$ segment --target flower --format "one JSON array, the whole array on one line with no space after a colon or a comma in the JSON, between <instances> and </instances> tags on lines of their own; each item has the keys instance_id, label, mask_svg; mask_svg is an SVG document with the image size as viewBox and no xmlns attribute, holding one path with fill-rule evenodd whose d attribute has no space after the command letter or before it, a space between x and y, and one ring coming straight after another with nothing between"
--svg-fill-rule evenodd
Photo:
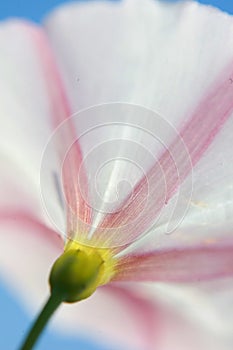
<instances>
[{"instance_id":1,"label":"flower","mask_svg":"<svg viewBox=\"0 0 233 350\"><path fill-rule=\"evenodd\" d=\"M105 164L105 155L121 154L121 142L125 153L135 158L135 141L145 143L149 155L155 148L158 162L154 162L138 147L136 155L146 169L146 173L138 183L138 178L133 178L133 192L123 183L127 175L135 174L133 165L118 164L120 157L105 171L100 184L100 194L108 197L108 206L103 208L104 216L97 220L97 238L92 242L97 250L104 250L105 255L100 254L108 267L103 285L91 297L76 305L64 306L57 315L57 321L62 320L62 327L89 335L110 344L129 349L173 350L208 348L226 350L232 348L232 284L233 260L232 223L233 219L232 172L233 49L232 44L233 22L231 17L212 8L199 5L194 2L171 4L154 1L127 0L120 3L95 3L66 5L47 18L44 29L33 24L12 20L1 24L0 32L1 108L1 184L1 271L7 281L16 287L19 295L34 307L47 293L46 276L52 264L64 249L64 226L69 237L68 244L82 246L87 243L88 226L92 226L90 208L87 202L89 194L99 209L98 193L93 195L91 186L96 165ZM157 119L156 136L164 138L168 151L153 143L148 135L144 138L136 128L139 122L152 129L150 111L155 116L164 116ZM122 180L124 197L131 199L122 207L110 206L115 188L109 190L110 176L115 181ZM59 182L61 169L57 168L58 154L68 152L63 165L64 192L67 203L66 216L59 200L61 188ZM73 144L73 124L83 131L96 125L104 125L106 117L111 126L93 132ZM120 118L119 112L122 107L127 110L123 128L116 128L113 123ZM172 230L167 230L166 221L171 215L173 208ZM56 142L45 147L54 129ZM162 216L152 231L151 226L160 211ZM193 190L188 213L186 206L190 193L190 184ZM87 173L80 167L86 155ZM112 136L122 134L118 144ZM68 119L71 114L82 110L81 114ZM80 177L80 188L76 183L77 170ZM41 190L47 212L41 203ZM113 228L110 235L106 227ZM122 135L127 130L127 138ZM149 227L151 232L144 234Z\"/></svg>"}]
</instances>

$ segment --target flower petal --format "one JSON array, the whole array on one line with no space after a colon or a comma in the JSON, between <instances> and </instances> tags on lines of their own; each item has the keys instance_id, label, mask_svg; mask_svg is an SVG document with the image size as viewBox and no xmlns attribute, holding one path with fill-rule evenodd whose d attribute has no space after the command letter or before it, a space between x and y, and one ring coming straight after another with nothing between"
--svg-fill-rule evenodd
<instances>
[{"instance_id":1,"label":"flower petal","mask_svg":"<svg viewBox=\"0 0 233 350\"><path fill-rule=\"evenodd\" d=\"M62 168L61 163L63 159L59 160L59 153L63 154L68 143L70 147L73 132L71 123L67 123L67 127L59 136L50 149L45 148L53 131L58 125L69 117L71 113L52 51L49 45L46 35L42 29L31 24L14 20L3 22L0 28L1 59L0 63L1 83L0 81L1 122L4 127L1 128L1 151L0 155L2 167L1 174L1 181L4 185L1 189L1 207L12 209L24 206L29 212L34 213L51 224L52 218L59 231L65 230L65 213L59 200L62 194L62 169L65 183L65 193L68 204L73 201L79 202L79 197L74 194L75 183L71 175L74 173L73 169L81 163L81 152L77 142L67 157L66 162ZM50 223L41 204L41 191L49 215ZM41 169L41 159L43 160Z\"/></svg>"},{"instance_id":2,"label":"flower petal","mask_svg":"<svg viewBox=\"0 0 233 350\"><path fill-rule=\"evenodd\" d=\"M65 113L64 103L59 94L59 85L54 92L57 81L46 73L41 52L41 43L44 35L42 30L33 25L15 20L3 22L0 27L0 43L1 49L0 72L2 78L0 83L1 123L2 127L0 132L1 160L1 210L23 208L41 218L45 219L41 204L40 181L39 177L41 161L44 148L53 129L51 121L54 114L52 110L56 104L56 111L60 116ZM61 217L61 210L57 202L57 193L53 190L54 184L50 188L50 194L54 203L53 208ZM56 100L53 98L57 93Z\"/></svg>"},{"instance_id":3,"label":"flower petal","mask_svg":"<svg viewBox=\"0 0 233 350\"><path fill-rule=\"evenodd\" d=\"M84 188L87 192L86 172L80 170L80 166L82 162L82 155L79 143L78 144L74 127L72 123L72 119L69 119L71 111L59 72L58 72L55 58L48 42L46 34L42 31L31 30L31 38L36 46L38 56L41 60L42 70L44 74L47 85L47 92L50 98L51 120L51 124L53 128L58 126L52 138L46 148L44 152L41 178L42 194L46 206L50 204L51 191L43 188L48 186L48 178L51 178L51 174L55 174L58 184L61 198L63 196L63 192L61 183L63 183L64 195L67 207L75 210L75 215L78 215L84 222L89 220L89 207L85 205L77 183L76 175L78 172ZM58 171L54 170L54 165L51 159L55 158L54 151L55 149L59 156L56 166ZM61 227L57 221L57 216L51 218L58 227L61 231ZM66 227L63 227L63 232L66 233ZM54 175L51 180L54 182ZM56 191L57 186L54 186ZM50 213L49 208L46 208Z\"/></svg>"},{"instance_id":4,"label":"flower petal","mask_svg":"<svg viewBox=\"0 0 233 350\"><path fill-rule=\"evenodd\" d=\"M72 3L61 7L48 17L45 25L55 51L69 94L73 110L79 110L97 104L116 101L131 103L146 106L159 112L177 125L191 108L199 101L206 89L217 77L219 73L232 57L233 51L231 44L231 38L233 29L231 17L216 10L193 2L173 4L165 4L161 1L145 0L126 0L121 2L97 3Z\"/></svg>"},{"instance_id":5,"label":"flower petal","mask_svg":"<svg viewBox=\"0 0 233 350\"><path fill-rule=\"evenodd\" d=\"M63 317L63 330L65 323L71 333L77 327L82 330L83 334L86 334L85 329L89 329L88 335L90 336L90 328L92 331L92 335L100 339L100 333L104 336L106 344L109 339L109 348L111 343L119 345L121 349L166 350L186 350L187 348L193 350L197 349L202 350L209 348L216 350L230 350L232 345L232 332L230 334L231 324L226 328L221 327L221 321L226 325L229 320L224 313L217 309L209 302L204 310L208 312L212 310L215 317L213 324L204 324L205 316L208 320L209 315L202 315L202 310L197 310L193 318L192 313L194 306L190 305L193 299L188 300L189 296L192 296L192 289L186 291L187 295L183 292L184 303L178 299L179 295L178 292L169 300L170 293L177 290L168 285L155 285L152 286L133 284L122 285L114 284L110 287L104 287L100 289L90 298L79 304L68 307L64 306L60 313ZM198 309L198 301L201 301L201 295L196 290L197 296L195 307ZM187 308L184 310L179 310L183 305ZM221 299L224 295L219 293L218 297ZM217 322L218 314L222 319ZM164 291L164 295L158 295ZM91 317L89 311L92 310ZM178 291L182 289L177 288ZM195 297L195 291L193 293Z\"/></svg>"},{"instance_id":6,"label":"flower petal","mask_svg":"<svg viewBox=\"0 0 233 350\"><path fill-rule=\"evenodd\" d=\"M213 142L193 170L193 192L188 212L183 217L183 219L176 229L169 234L167 232L167 222L172 224L171 215L177 196L164 210L163 214L164 216L160 226L156 227L141 239L137 241L121 254L138 254L171 250L169 249L180 250L191 249L197 247L208 248L220 246L225 244L231 244L233 236L232 228L233 222L233 192L232 182L233 170L232 166L233 162L232 144L233 118L231 117L223 127ZM185 193L187 184L183 183L183 198L181 200L186 201Z\"/></svg>"},{"instance_id":7,"label":"flower petal","mask_svg":"<svg viewBox=\"0 0 233 350\"><path fill-rule=\"evenodd\" d=\"M219 327L224 318L224 314L228 309L228 314L232 314L226 300L226 292L232 290L226 283L224 296L225 304L224 310L219 308L221 318L217 324L205 324L205 317L210 320L208 313L211 306L210 299L198 298L200 293L196 291L197 301L193 303L195 294L185 286L180 287L159 284L148 287L142 284L128 284L122 285L114 283L110 286L99 288L93 296L75 305L63 305L55 315L53 323L61 332L84 337L98 341L109 348L152 350L156 349L161 350L185 350L189 348L193 350L210 348L214 350L230 350L231 346L223 345L227 342L232 345L226 335L232 323L228 322L228 328L221 326L217 333L211 327ZM54 260L62 252L63 242L59 236L39 223L36 219L22 213L1 216L0 237L1 252L0 257L0 274L15 290L16 297L21 297L27 307L31 309L34 313L38 312L39 305L43 303L48 294L48 286L45 278ZM218 301L218 305L223 305L218 294L220 285L214 286L215 296L213 302ZM199 315L197 306L202 300L201 311L204 307L205 315ZM217 322L217 309L214 315L214 322ZM204 321L200 322L200 316L204 317ZM207 285L206 290L209 298L208 290Z\"/></svg>"},{"instance_id":8,"label":"flower petal","mask_svg":"<svg viewBox=\"0 0 233 350\"><path fill-rule=\"evenodd\" d=\"M224 350L232 348L233 340L233 333L232 304L233 300L232 291L233 282L232 278L227 278L220 281L197 282L191 285L184 284L148 283L141 285L143 291L150 299L161 303L169 308L171 313L178 312L181 319L185 319L187 323L191 320L193 332L198 331L197 335L193 337L191 344L194 349L202 348L206 341L206 348L211 348ZM200 341L201 346L194 345L196 341ZM173 348L171 342L167 349ZM186 331L181 334L185 335ZM180 336L179 334L178 341Z\"/></svg>"},{"instance_id":9,"label":"flower petal","mask_svg":"<svg viewBox=\"0 0 233 350\"><path fill-rule=\"evenodd\" d=\"M198 162L203 156L213 142L218 141L217 146L215 143L210 151L215 150L217 155L221 154L222 159L222 163L229 164L233 156L229 151L223 152L226 147L233 129L232 115L233 107L233 90L229 82L229 75L233 70L233 64L220 75L219 81L207 92L204 98L187 120L185 125L178 136L172 141L165 152L136 186L130 203L119 208L117 213L106 218L106 227L113 226L116 222L120 225L126 224L132 219L132 215L139 216L139 221L135 220L132 229L128 230L128 234L136 238L143 232L149 228L164 207L166 207L173 195L178 191L176 199L177 203L169 221L170 228L164 231L168 233L176 228L186 212L186 207L183 208L182 202L184 201L179 192L182 194L182 184L188 175L189 177L186 181L186 195L190 194L190 198L187 196L187 207L191 198L192 186L192 179L190 179L193 165L195 171L195 167ZM217 183L215 192L220 192L222 201L224 203L226 192L226 188L232 188L231 182L226 183L226 176L224 179L225 188L220 187ZM214 158L208 165L208 174L214 168L216 173L221 171ZM227 179L229 182L233 174L233 165L227 166ZM166 184L166 193L163 192L163 182ZM197 179L195 185L198 186L202 181ZM231 201L231 210L233 213L233 201ZM147 192L149 182L149 196ZM140 211L144 214L140 216ZM162 211L161 216L165 215ZM163 177L160 176L162 171Z\"/></svg>"},{"instance_id":10,"label":"flower petal","mask_svg":"<svg viewBox=\"0 0 233 350\"><path fill-rule=\"evenodd\" d=\"M216 10L193 2L183 2L176 4L166 4L160 1L127 1L117 3L71 4L56 11L46 22L46 27L58 59L70 99L74 111L91 105L115 101L126 102L142 105L157 111L178 130L185 142L194 165L198 162L215 137L221 139L220 148L223 149L229 142L224 138L231 133L229 129L230 121L226 122L232 112L231 95L233 48L231 42L233 30L233 22L231 17ZM133 194L136 199L126 213L119 210L115 221L121 229L115 230L113 236L108 236L108 232L101 232L102 238L109 245L123 245L139 237L168 201L170 215L175 204L169 205L172 196L191 168L182 164L181 149L168 131L165 140L165 146L170 150L174 149L179 159L172 163L161 144L155 146L153 155L161 160L154 167L153 176L154 180L153 189L156 194L156 206L144 215L145 220L139 220L138 225L133 225L122 234L122 228L128 219L136 216L141 208L137 203L143 203L144 186L138 186ZM108 189L108 195L115 194L118 182L132 175L131 164L119 168L119 159L123 154L113 141L116 129L105 128L98 134L99 140L107 140L106 144L97 155L98 165L105 164L106 156L113 160L102 183L109 183L115 179L116 185ZM96 137L87 137L82 144L85 156L96 146ZM221 174L222 166L209 157L207 175L212 171ZM133 138L138 139L138 133L131 130L130 137L124 135L125 127L116 134L118 139L127 139L132 143ZM232 172L232 166L228 164L230 153L220 153L226 166L227 180ZM173 216L173 228L179 223L185 213L177 209ZM165 182L167 193L163 191L160 163L165 171ZM148 133L139 139L151 153L151 149L148 145ZM181 174L179 183L171 175L176 167ZM198 169L194 191L201 186ZM108 115L110 124L116 121L116 114ZM104 226L114 222L111 216L104 222ZM125 124L133 119L131 114L125 116ZM145 170L153 166L152 162L143 165ZM186 205L190 198L181 193ZM89 130L83 119L81 129ZM210 152L219 152L219 148L213 147ZM93 174L93 161L88 172ZM216 183L217 191L221 194L220 187ZM225 194L229 186L223 185ZM166 215L162 213L162 224ZM161 130L158 126L158 137ZM134 118L139 120L140 114ZM125 191L125 199L129 193Z\"/></svg>"},{"instance_id":11,"label":"flower petal","mask_svg":"<svg viewBox=\"0 0 233 350\"><path fill-rule=\"evenodd\" d=\"M146 349L149 341L153 339L154 320L155 316L149 302L142 300L132 293L128 292L122 288L112 287L101 288L91 297L85 301L70 305L66 304L55 314L55 322L63 332L70 333L93 339L94 341L98 340L104 344L110 345L114 342L115 346L124 347L128 349ZM48 274L52 264L56 258L62 251L63 247L63 243L60 237L53 231L40 224L36 219L23 213L6 213L0 217L1 221L0 230L0 245L1 249L0 260L0 274L15 292L16 297L22 299L28 309L32 309L33 313L38 312L39 305L47 298L49 287L47 281Z\"/></svg>"},{"instance_id":12,"label":"flower petal","mask_svg":"<svg viewBox=\"0 0 233 350\"><path fill-rule=\"evenodd\" d=\"M35 308L35 301L42 297L46 296L48 287L46 277L54 261L63 251L63 242L60 236L54 231L43 224L34 216L22 211L9 211L11 212L0 213L0 243L1 250L0 259L0 273L6 280L17 292L17 296L19 296L25 301L26 305L30 305Z\"/></svg>"},{"instance_id":13,"label":"flower petal","mask_svg":"<svg viewBox=\"0 0 233 350\"><path fill-rule=\"evenodd\" d=\"M157 252L159 251L138 255L131 255L119 260L117 267L117 272L113 279L117 281L121 280L130 281L152 281L175 282L189 282L214 279L233 275L233 243L231 247L230 245L221 246L221 242L217 242L219 243L209 247L198 247L189 249L179 250L172 249L170 250Z\"/></svg>"}]
</instances>

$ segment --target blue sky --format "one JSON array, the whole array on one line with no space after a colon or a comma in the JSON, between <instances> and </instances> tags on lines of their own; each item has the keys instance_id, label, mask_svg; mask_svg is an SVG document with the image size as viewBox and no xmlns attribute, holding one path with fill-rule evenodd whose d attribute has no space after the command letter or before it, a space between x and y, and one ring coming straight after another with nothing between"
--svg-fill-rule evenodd
<instances>
[{"instance_id":1,"label":"blue sky","mask_svg":"<svg viewBox=\"0 0 233 350\"><path fill-rule=\"evenodd\" d=\"M64 1L56 0L38 0L34 1L28 0L10 0L6 1L0 1L0 19L10 16L17 16L24 17L32 19L36 21L40 21L43 15L60 3L70 2L68 0ZM201 0L198 2L205 4L211 4L222 9L223 10L233 14L233 0ZM169 0L174 1L176 0Z\"/></svg>"},{"instance_id":2,"label":"blue sky","mask_svg":"<svg viewBox=\"0 0 233 350\"><path fill-rule=\"evenodd\" d=\"M1 308L0 317L0 349L5 350L14 350L16 349L31 321L31 315L28 315L24 309L7 288L0 282L0 304ZM29 18L35 21L40 21L43 16L53 8L60 3L64 3L69 1L49 0L9 0L0 2L0 19L13 16ZM48 329L42 338L39 344L35 349L52 350L54 349L59 350L69 349L70 350L109 350L104 348L97 344L90 343L89 341L84 339L70 338L63 337L57 333L55 333ZM199 2L206 4L211 4L233 14L233 0L200 0Z\"/></svg>"}]
</instances>

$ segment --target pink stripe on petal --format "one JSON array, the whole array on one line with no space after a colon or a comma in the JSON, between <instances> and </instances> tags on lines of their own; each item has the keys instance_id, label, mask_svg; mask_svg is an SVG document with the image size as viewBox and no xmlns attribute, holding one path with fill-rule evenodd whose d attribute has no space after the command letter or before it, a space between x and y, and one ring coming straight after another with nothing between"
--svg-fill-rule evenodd
<instances>
[{"instance_id":1,"label":"pink stripe on petal","mask_svg":"<svg viewBox=\"0 0 233 350\"><path fill-rule=\"evenodd\" d=\"M42 66L43 73L47 83L47 92L50 97L50 102L51 114L53 122L53 127L57 126L72 114L71 110L67 96L65 90L62 79L59 72L57 65L56 60L47 37L44 31L39 28L26 25L25 26L26 31L32 36L32 41L35 45L35 49L37 50L39 59L40 59Z\"/></svg>"},{"instance_id":2,"label":"pink stripe on petal","mask_svg":"<svg viewBox=\"0 0 233 350\"><path fill-rule=\"evenodd\" d=\"M56 134L55 146L59 153L61 162L59 171L59 175L62 179L63 187L68 209L68 232L73 229L74 224L76 223L77 217L84 223L89 223L91 215L90 210L83 199L77 180L78 176L79 176L82 186L82 192L87 193L88 191L87 176L82 169L81 173L80 168L82 161L82 154L80 146L77 140L76 132L72 120L70 117L72 113L63 83L62 79L59 72L56 61L46 34L42 31L35 28L30 28L30 33L32 36L42 64L43 73L46 79L47 85L47 92L50 97L50 105L52 120L52 130L60 125L59 130Z\"/></svg>"},{"instance_id":3,"label":"pink stripe on petal","mask_svg":"<svg viewBox=\"0 0 233 350\"><path fill-rule=\"evenodd\" d=\"M110 293L124 304L125 304L131 314L134 315L134 319L138 321L138 331L140 331L140 336L142 343L143 348L150 350L154 350L156 342L159 338L160 331L162 330L161 327L162 326L160 318L161 311L158 306L156 309L155 303L151 303L150 301L145 298L144 299L140 297L135 293L131 290L119 285L114 283L101 287L105 290Z\"/></svg>"},{"instance_id":4,"label":"pink stripe on petal","mask_svg":"<svg viewBox=\"0 0 233 350\"><path fill-rule=\"evenodd\" d=\"M137 239L142 233L149 229L163 208L177 191L182 183L190 173L193 167L199 160L218 134L224 124L230 117L233 111L233 86L230 79L233 71L232 63L223 71L218 79L210 88L195 110L191 112L187 122L181 129L179 136L175 137L157 163L151 169L146 176L142 178L134 190L129 203L125 201L115 214L107 215L102 223L101 239L106 241L108 245L117 245ZM110 235L108 228L115 228ZM137 219L132 221L132 217Z\"/></svg>"},{"instance_id":5,"label":"pink stripe on petal","mask_svg":"<svg viewBox=\"0 0 233 350\"><path fill-rule=\"evenodd\" d=\"M115 281L151 281L174 282L193 282L209 280L231 276L233 275L233 245L206 247L187 248L182 250L174 250L174 249L161 252L156 251L140 255L134 255L126 257L120 259L117 268L117 272L113 279Z\"/></svg>"},{"instance_id":6,"label":"pink stripe on petal","mask_svg":"<svg viewBox=\"0 0 233 350\"><path fill-rule=\"evenodd\" d=\"M232 114L233 110L233 86L231 78L233 74L233 66L232 64L222 73L218 82L214 84L214 85L206 96L195 110L191 119L181 131L181 135L188 149L193 165L195 165L217 135L221 128Z\"/></svg>"},{"instance_id":7,"label":"pink stripe on petal","mask_svg":"<svg viewBox=\"0 0 233 350\"><path fill-rule=\"evenodd\" d=\"M29 229L30 230L32 235L35 234L35 230L41 233L39 234L44 237L49 244L51 244L57 248L60 253L61 253L64 247L64 242L62 238L57 232L50 228L45 225L32 215L28 213L19 211L14 211L8 212L10 211L3 212L5 211L0 211L0 223L9 222L17 225L18 229L18 234L23 236L24 234L24 229L27 228L27 233Z\"/></svg>"}]
</instances>

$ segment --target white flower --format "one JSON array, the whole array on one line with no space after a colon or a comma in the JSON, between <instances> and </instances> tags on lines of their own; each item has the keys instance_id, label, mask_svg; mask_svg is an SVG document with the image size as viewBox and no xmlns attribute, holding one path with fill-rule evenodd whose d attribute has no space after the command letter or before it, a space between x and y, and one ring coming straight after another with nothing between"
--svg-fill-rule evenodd
<instances>
[{"instance_id":1,"label":"white flower","mask_svg":"<svg viewBox=\"0 0 233 350\"><path fill-rule=\"evenodd\" d=\"M53 226L46 213L41 201L40 170L44 149L53 130L70 115L91 106L113 102L128 103L154 110L175 128L185 143L193 166L193 193L190 207L181 224L172 234L166 236L163 223L137 242L131 242L143 235L163 205L155 200L155 212L150 206L145 217L150 221L132 226L127 236L119 236L120 230L112 237L123 237L119 245L132 243L125 251L121 251L111 283L99 288L90 298L75 305L63 306L57 314L57 321L64 328L126 349L169 350L204 349L231 350L233 342L232 290L233 256L233 192L232 188L233 162L232 142L233 122L233 18L214 9L191 2L172 4L146 0L127 0L119 3L96 2L85 4L72 3L62 7L47 18L44 29L32 24L14 20L3 22L0 27L0 73L1 139L0 240L0 269L7 282L15 288L25 301L35 307L47 293L46 278L52 263L62 251L64 244L57 228ZM66 225L66 217L60 205L54 179L54 174L50 174L45 192L52 195L46 201L48 211L53 213L57 226ZM173 171L170 162L160 148L156 148L167 186L166 201L169 206L178 188L171 178ZM75 157L71 156L65 166L65 192L68 203L73 207L76 199L81 200L73 182L72 164ZM183 188L188 191L192 167L182 167L179 156L182 152L169 132L165 143L176 153ZM146 175L152 182L152 192L159 195L154 186L161 183L156 168ZM82 144L84 155L89 153L97 140L88 137ZM75 225L72 216L68 216L68 234L74 233ZM96 134L103 140L111 141L111 133ZM88 128L87 119L82 119L81 128ZM72 238L84 240L79 231ZM110 170L109 177L116 175L114 165ZM65 137L59 144L61 148L67 145ZM120 226L125 218L118 216ZM125 122L132 121L132 116L126 117ZM140 118L140 112L135 118L136 124ZM132 203L131 209L136 211L137 207ZM78 207L78 214L86 216ZM98 160L104 160L104 151ZM123 173L127 174L127 167L123 167Z\"/></svg>"}]
</instances>

